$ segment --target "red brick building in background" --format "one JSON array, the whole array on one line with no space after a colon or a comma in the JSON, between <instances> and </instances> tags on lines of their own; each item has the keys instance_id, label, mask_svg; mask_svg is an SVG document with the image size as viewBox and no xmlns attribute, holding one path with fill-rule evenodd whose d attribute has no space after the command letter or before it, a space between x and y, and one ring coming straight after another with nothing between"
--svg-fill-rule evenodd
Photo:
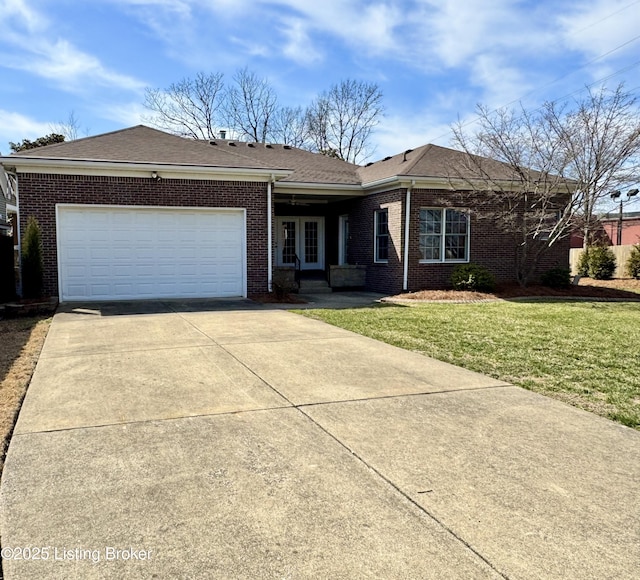
<instances>
[{"instance_id":1,"label":"red brick building in background","mask_svg":"<svg viewBox=\"0 0 640 580\"><path fill-rule=\"evenodd\" d=\"M603 242L607 245L613 246L617 245L618 234L618 230L621 226L621 245L634 245L640 243L640 212L624 212L621 221L619 214L608 213L600 218L600 227L595 235L597 239ZM570 248L583 248L583 237L581 232L575 232L571 235L570 244Z\"/></svg>"}]
</instances>

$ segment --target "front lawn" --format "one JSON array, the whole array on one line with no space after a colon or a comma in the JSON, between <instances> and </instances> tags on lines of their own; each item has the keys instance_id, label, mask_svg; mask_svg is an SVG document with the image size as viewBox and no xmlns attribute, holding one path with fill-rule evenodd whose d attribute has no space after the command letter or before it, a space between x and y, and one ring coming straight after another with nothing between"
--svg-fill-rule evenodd
<instances>
[{"instance_id":1,"label":"front lawn","mask_svg":"<svg viewBox=\"0 0 640 580\"><path fill-rule=\"evenodd\" d=\"M554 302L537 300L472 304L456 304L428 303L415 306L389 306L344 310L308 310L301 313L382 341L479 372L561 400L640 430L640 303Z\"/></svg>"}]
</instances>

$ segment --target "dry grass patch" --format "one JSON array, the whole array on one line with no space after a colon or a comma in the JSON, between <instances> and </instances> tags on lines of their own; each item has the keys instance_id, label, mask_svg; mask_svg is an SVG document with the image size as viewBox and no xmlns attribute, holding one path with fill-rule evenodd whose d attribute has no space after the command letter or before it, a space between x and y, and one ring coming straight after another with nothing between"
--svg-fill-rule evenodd
<instances>
[{"instance_id":1,"label":"dry grass patch","mask_svg":"<svg viewBox=\"0 0 640 580\"><path fill-rule=\"evenodd\" d=\"M0 472L4 463L4 459L15 421L27 388L34 370L52 320L51 316L37 316L35 317L0 320L0 391Z\"/></svg>"}]
</instances>

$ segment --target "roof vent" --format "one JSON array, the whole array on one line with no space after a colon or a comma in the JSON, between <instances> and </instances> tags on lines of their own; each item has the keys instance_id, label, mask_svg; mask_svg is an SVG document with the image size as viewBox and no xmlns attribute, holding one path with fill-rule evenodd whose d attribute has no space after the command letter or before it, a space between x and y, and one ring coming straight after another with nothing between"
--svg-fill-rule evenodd
<instances>
[{"instance_id":1,"label":"roof vent","mask_svg":"<svg viewBox=\"0 0 640 580\"><path fill-rule=\"evenodd\" d=\"M251 148L253 148L256 146L252 143L248 143L247 146Z\"/></svg>"},{"instance_id":2,"label":"roof vent","mask_svg":"<svg viewBox=\"0 0 640 580\"><path fill-rule=\"evenodd\" d=\"M235 147L236 145L236 143L231 141L227 144L230 146Z\"/></svg>"},{"instance_id":3,"label":"roof vent","mask_svg":"<svg viewBox=\"0 0 640 580\"><path fill-rule=\"evenodd\" d=\"M413 150L414 149L409 149L405 151L404 150L403 157L403 162L406 162L407 158L407 154L412 152Z\"/></svg>"},{"instance_id":4,"label":"roof vent","mask_svg":"<svg viewBox=\"0 0 640 580\"><path fill-rule=\"evenodd\" d=\"M386 157L381 161L386 161L392 158L391 156L388 156Z\"/></svg>"},{"instance_id":5,"label":"roof vent","mask_svg":"<svg viewBox=\"0 0 640 580\"><path fill-rule=\"evenodd\" d=\"M289 145L283 145L283 148L289 150L291 149L291 146Z\"/></svg>"},{"instance_id":6,"label":"roof vent","mask_svg":"<svg viewBox=\"0 0 640 580\"><path fill-rule=\"evenodd\" d=\"M212 145L217 145L217 142L215 141L209 141L209 144Z\"/></svg>"},{"instance_id":7,"label":"roof vent","mask_svg":"<svg viewBox=\"0 0 640 580\"><path fill-rule=\"evenodd\" d=\"M366 164L365 167L368 167L374 164L374 162L370 162Z\"/></svg>"},{"instance_id":8,"label":"roof vent","mask_svg":"<svg viewBox=\"0 0 640 580\"><path fill-rule=\"evenodd\" d=\"M271 144L266 144L265 147L268 148L272 149L273 148Z\"/></svg>"},{"instance_id":9,"label":"roof vent","mask_svg":"<svg viewBox=\"0 0 640 580\"><path fill-rule=\"evenodd\" d=\"M219 131L220 139L226 139L226 130L221 130Z\"/></svg>"}]
</instances>

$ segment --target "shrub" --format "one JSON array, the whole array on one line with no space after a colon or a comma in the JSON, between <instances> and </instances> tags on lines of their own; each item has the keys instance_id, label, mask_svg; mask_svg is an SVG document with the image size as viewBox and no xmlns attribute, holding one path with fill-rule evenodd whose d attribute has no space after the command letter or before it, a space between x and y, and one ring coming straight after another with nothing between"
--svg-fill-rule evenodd
<instances>
[{"instance_id":1,"label":"shrub","mask_svg":"<svg viewBox=\"0 0 640 580\"><path fill-rule=\"evenodd\" d=\"M577 265L577 275L584 277L589 277L589 254L590 248L587 248L580 254Z\"/></svg>"},{"instance_id":2,"label":"shrub","mask_svg":"<svg viewBox=\"0 0 640 580\"><path fill-rule=\"evenodd\" d=\"M640 279L640 244L636 244L632 249L629 257L626 263L626 273L631 277L636 279Z\"/></svg>"},{"instance_id":3,"label":"shrub","mask_svg":"<svg viewBox=\"0 0 640 580\"><path fill-rule=\"evenodd\" d=\"M28 220L26 230L22 242L22 282L23 296L26 298L38 298L42 296L43 288L43 251L40 227L36 219L32 215Z\"/></svg>"},{"instance_id":4,"label":"shrub","mask_svg":"<svg viewBox=\"0 0 640 580\"><path fill-rule=\"evenodd\" d=\"M607 280L612 278L616 268L616 261L615 256L610 248L606 246L595 246L589 249L589 277L600 280Z\"/></svg>"},{"instance_id":5,"label":"shrub","mask_svg":"<svg viewBox=\"0 0 640 580\"><path fill-rule=\"evenodd\" d=\"M492 291L495 287L495 278L485 267L475 264L464 264L456 266L451 275L451 282L454 289L459 290L484 291Z\"/></svg>"},{"instance_id":6,"label":"shrub","mask_svg":"<svg viewBox=\"0 0 640 580\"><path fill-rule=\"evenodd\" d=\"M545 286L552 288L568 288L571 284L571 273L569 269L560 267L556 267L546 271L541 276L541 283Z\"/></svg>"}]
</instances>

